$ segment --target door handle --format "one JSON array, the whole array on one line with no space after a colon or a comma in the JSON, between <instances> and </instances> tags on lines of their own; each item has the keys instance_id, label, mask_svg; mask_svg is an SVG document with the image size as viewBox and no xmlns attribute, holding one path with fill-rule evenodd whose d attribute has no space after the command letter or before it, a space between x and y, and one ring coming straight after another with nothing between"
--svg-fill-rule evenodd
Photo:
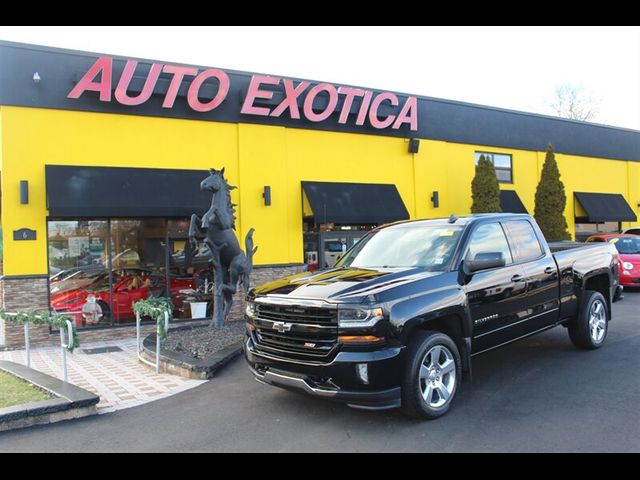
<instances>
[{"instance_id":1,"label":"door handle","mask_svg":"<svg viewBox=\"0 0 640 480\"><path fill-rule=\"evenodd\" d=\"M545 268L544 273L547 274L551 274L556 272L554 271L556 271L554 267L548 266L550 267Z\"/></svg>"},{"instance_id":2,"label":"door handle","mask_svg":"<svg viewBox=\"0 0 640 480\"><path fill-rule=\"evenodd\" d=\"M519 282L523 281L523 276L519 274L517 274L513 276L512 275L511 280L513 282Z\"/></svg>"}]
</instances>

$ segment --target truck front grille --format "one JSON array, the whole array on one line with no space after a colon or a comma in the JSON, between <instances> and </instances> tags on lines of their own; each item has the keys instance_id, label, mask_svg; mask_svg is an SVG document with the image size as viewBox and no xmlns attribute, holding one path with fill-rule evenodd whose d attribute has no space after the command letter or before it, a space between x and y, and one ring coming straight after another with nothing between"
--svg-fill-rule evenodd
<instances>
[{"instance_id":1,"label":"truck front grille","mask_svg":"<svg viewBox=\"0 0 640 480\"><path fill-rule=\"evenodd\" d=\"M337 310L335 309L316 307L280 305L257 303L256 308L258 317L267 320L301 323L324 324L335 324L337 327Z\"/></svg>"},{"instance_id":2,"label":"truck front grille","mask_svg":"<svg viewBox=\"0 0 640 480\"><path fill-rule=\"evenodd\" d=\"M257 350L275 356L288 359L311 360L322 362L326 361L334 352L337 342L337 332L338 326L336 309L301 306L288 306L256 303L255 332L255 345Z\"/></svg>"}]
</instances>

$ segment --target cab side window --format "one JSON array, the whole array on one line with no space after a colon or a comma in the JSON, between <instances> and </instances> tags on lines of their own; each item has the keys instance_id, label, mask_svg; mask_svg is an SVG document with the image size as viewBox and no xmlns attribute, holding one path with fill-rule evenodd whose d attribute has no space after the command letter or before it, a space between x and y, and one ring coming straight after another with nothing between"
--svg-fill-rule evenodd
<instances>
[{"instance_id":1,"label":"cab side window","mask_svg":"<svg viewBox=\"0 0 640 480\"><path fill-rule=\"evenodd\" d=\"M506 227L509 234L509 241L514 250L515 262L521 262L532 261L542 256L544 252L532 226L528 221L524 220L506 221Z\"/></svg>"},{"instance_id":2,"label":"cab side window","mask_svg":"<svg viewBox=\"0 0 640 480\"><path fill-rule=\"evenodd\" d=\"M472 258L478 253L498 252L502 253L505 260L506 265L513 263L512 255L506 238L503 229L499 223L489 223L480 226L473 232L469 244L466 258Z\"/></svg>"}]
</instances>

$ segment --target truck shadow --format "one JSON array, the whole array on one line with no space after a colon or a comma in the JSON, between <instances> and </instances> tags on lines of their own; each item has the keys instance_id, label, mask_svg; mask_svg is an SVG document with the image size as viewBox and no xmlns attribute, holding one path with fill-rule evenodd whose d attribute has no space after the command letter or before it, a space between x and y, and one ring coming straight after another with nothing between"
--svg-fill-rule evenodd
<instances>
[{"instance_id":1,"label":"truck shadow","mask_svg":"<svg viewBox=\"0 0 640 480\"><path fill-rule=\"evenodd\" d=\"M571 343L565 328L559 327L473 358L473 379L462 382L450 411L442 417L424 424L429 425L456 423L461 419L494 417L498 419L504 414L527 415L547 404L570 401L582 391L592 395L594 374L606 375L608 370L606 356L611 353L606 347L593 351L578 350ZM349 424L391 423L399 425L413 425L423 423L418 420L407 417L400 410L372 411L350 408L343 404L314 398L298 392L276 391L274 401L287 410L307 412L309 417L325 418L329 416L342 419L348 418Z\"/></svg>"}]
</instances>

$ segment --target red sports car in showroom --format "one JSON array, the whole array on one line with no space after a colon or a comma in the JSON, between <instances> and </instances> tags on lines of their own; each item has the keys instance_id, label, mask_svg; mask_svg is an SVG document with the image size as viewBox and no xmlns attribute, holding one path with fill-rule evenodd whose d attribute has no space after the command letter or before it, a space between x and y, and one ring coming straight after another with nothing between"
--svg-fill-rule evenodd
<instances>
[{"instance_id":1,"label":"red sports car in showroom","mask_svg":"<svg viewBox=\"0 0 640 480\"><path fill-rule=\"evenodd\" d=\"M620 284L626 287L636 287L640 288L640 236L628 234L602 234L589 237L586 242L608 242L614 244L619 253L619 262Z\"/></svg>"},{"instance_id":2,"label":"red sports car in showroom","mask_svg":"<svg viewBox=\"0 0 640 480\"><path fill-rule=\"evenodd\" d=\"M65 313L74 320L75 326L93 325L101 318L109 316L110 310L110 302L109 277L107 272L103 271L92 278L91 282L80 287L56 292L51 295L51 306L57 313ZM158 296L163 294L166 283L164 277L152 276L151 271L140 269L125 269L113 271L113 321L118 321L135 317L133 310L133 303L151 296ZM179 308L181 303L180 296L181 290L195 290L196 286L195 281L192 277L170 279L170 292L175 308ZM95 302L98 307L94 315L87 315L86 305L88 300L94 301L90 296L95 297Z\"/></svg>"}]
</instances>

